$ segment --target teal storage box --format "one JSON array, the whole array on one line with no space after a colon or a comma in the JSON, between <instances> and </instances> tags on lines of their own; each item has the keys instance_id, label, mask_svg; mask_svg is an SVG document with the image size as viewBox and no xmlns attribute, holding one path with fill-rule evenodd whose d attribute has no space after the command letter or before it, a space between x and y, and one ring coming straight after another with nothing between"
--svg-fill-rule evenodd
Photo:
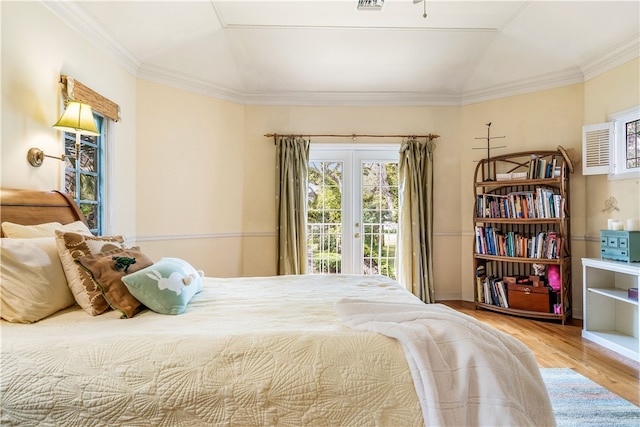
<instances>
[{"instance_id":1,"label":"teal storage box","mask_svg":"<svg viewBox=\"0 0 640 427\"><path fill-rule=\"evenodd\" d=\"M628 262L640 262L640 231L628 231L606 230L600 230L601 250L601 258Z\"/></svg>"}]
</instances>

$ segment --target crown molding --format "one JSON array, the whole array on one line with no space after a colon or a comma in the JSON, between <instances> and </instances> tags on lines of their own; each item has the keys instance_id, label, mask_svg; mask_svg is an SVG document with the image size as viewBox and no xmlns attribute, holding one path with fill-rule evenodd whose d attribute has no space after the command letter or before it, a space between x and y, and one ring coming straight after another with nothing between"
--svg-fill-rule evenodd
<instances>
[{"instance_id":1,"label":"crown molding","mask_svg":"<svg viewBox=\"0 0 640 427\"><path fill-rule=\"evenodd\" d=\"M615 68L640 56L640 34L636 34L618 45L593 58L581 66L585 81L589 80Z\"/></svg>"},{"instance_id":2,"label":"crown molding","mask_svg":"<svg viewBox=\"0 0 640 427\"><path fill-rule=\"evenodd\" d=\"M337 92L315 91L313 92L254 92L247 95L243 102L248 105L285 105L308 106L456 106L460 105L460 97L456 94L439 94L420 92L378 92L374 91L366 92Z\"/></svg>"},{"instance_id":3,"label":"crown molding","mask_svg":"<svg viewBox=\"0 0 640 427\"><path fill-rule=\"evenodd\" d=\"M462 98L462 105L467 105L502 98L570 85L584 82L583 73L577 68L557 72L544 74L530 78L514 81L499 85L471 91L465 92Z\"/></svg>"},{"instance_id":4,"label":"crown molding","mask_svg":"<svg viewBox=\"0 0 640 427\"><path fill-rule=\"evenodd\" d=\"M138 71L139 78L172 87L245 105L302 106L460 106L574 84L584 82L583 74L579 69L567 70L512 82L505 84L467 92L463 94L441 94L422 92L359 92L297 91L239 91L196 79L190 76L159 68L144 65Z\"/></svg>"},{"instance_id":5,"label":"crown molding","mask_svg":"<svg viewBox=\"0 0 640 427\"><path fill-rule=\"evenodd\" d=\"M215 85L188 75L157 67L143 65L138 70L138 78L180 89L245 105L304 106L456 106L461 104L459 95L438 94L417 92L338 92L316 91L239 91L219 85Z\"/></svg>"},{"instance_id":6,"label":"crown molding","mask_svg":"<svg viewBox=\"0 0 640 427\"><path fill-rule=\"evenodd\" d=\"M120 65L131 74L136 75L137 70L141 64L140 60L109 35L104 29L93 17L82 10L75 2L59 1L47 1L41 0L41 4L62 20L66 24L81 35L92 44L116 61Z\"/></svg>"},{"instance_id":7,"label":"crown molding","mask_svg":"<svg viewBox=\"0 0 640 427\"><path fill-rule=\"evenodd\" d=\"M157 83L207 96L240 104L244 104L247 93L235 90L222 86L213 84L183 73L178 73L174 71L158 67L154 67L146 65L142 65L138 70L137 77L141 79Z\"/></svg>"}]
</instances>

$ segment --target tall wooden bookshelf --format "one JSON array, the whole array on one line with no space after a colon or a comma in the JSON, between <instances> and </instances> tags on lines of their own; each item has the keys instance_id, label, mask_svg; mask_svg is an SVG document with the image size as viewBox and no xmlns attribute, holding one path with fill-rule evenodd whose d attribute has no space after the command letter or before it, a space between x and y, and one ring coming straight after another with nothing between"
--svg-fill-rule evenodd
<instances>
[{"instance_id":1,"label":"tall wooden bookshelf","mask_svg":"<svg viewBox=\"0 0 640 427\"><path fill-rule=\"evenodd\" d=\"M473 216L474 232L473 256L474 280L474 297L476 308L490 310L524 317L565 321L571 316L571 260L569 164L560 151L525 151L493 157L479 161L475 170L473 187L475 200ZM515 308L508 302L522 299L523 295L516 292L521 289L538 292L549 291L549 310ZM539 271L544 268L544 274L537 276L548 288L549 276L553 276L554 290L516 286L510 293L506 281L518 278L525 283L527 278L535 279L535 266ZM498 291L498 286L503 288L502 295ZM495 294L491 294L490 289L495 289ZM533 296L526 292L526 298Z\"/></svg>"}]
</instances>

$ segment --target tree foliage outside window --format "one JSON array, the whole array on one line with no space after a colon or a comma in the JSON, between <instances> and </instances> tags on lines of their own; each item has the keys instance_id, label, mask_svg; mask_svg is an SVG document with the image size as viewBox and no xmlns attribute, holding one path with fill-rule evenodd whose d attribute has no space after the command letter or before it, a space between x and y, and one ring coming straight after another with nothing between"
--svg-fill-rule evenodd
<instances>
[{"instance_id":1,"label":"tree foliage outside window","mask_svg":"<svg viewBox=\"0 0 640 427\"><path fill-rule=\"evenodd\" d=\"M361 233L357 244L363 244L363 255L362 265L364 274L382 274L395 279L395 252L397 239L398 207L398 164L394 162L363 162L362 166L362 199L356 202L362 203ZM309 273L337 274L342 272L342 215L344 190L343 185L343 162L319 161L312 161L309 166L308 209L308 245Z\"/></svg>"},{"instance_id":2,"label":"tree foliage outside window","mask_svg":"<svg viewBox=\"0 0 640 427\"><path fill-rule=\"evenodd\" d=\"M396 279L395 262L395 255L398 226L398 164L394 162L374 162L362 164L362 175L363 179L362 186L362 215L364 250L363 266L365 274L381 274Z\"/></svg>"},{"instance_id":3,"label":"tree foliage outside window","mask_svg":"<svg viewBox=\"0 0 640 427\"><path fill-rule=\"evenodd\" d=\"M98 236L102 231L102 149L101 144L104 118L94 113L98 130L101 132L101 136L95 136L81 135L80 140L80 152L77 158L76 153L76 135L72 133L65 133L65 183L64 188L66 193L72 197L84 215L91 231Z\"/></svg>"},{"instance_id":4,"label":"tree foliage outside window","mask_svg":"<svg viewBox=\"0 0 640 427\"><path fill-rule=\"evenodd\" d=\"M308 189L307 245L309 264L308 269L309 273L330 273L337 274L342 272L342 204L343 182L343 162L309 162Z\"/></svg>"}]
</instances>

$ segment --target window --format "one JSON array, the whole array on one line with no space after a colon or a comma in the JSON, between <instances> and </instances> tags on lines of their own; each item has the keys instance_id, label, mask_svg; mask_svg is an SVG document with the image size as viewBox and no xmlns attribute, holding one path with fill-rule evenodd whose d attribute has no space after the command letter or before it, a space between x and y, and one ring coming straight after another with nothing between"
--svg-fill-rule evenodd
<instances>
[{"instance_id":1,"label":"window","mask_svg":"<svg viewBox=\"0 0 640 427\"><path fill-rule=\"evenodd\" d=\"M610 115L611 122L591 125L583 127L583 175L608 174L610 179L623 179L640 177L640 107L636 107Z\"/></svg>"},{"instance_id":2,"label":"window","mask_svg":"<svg viewBox=\"0 0 640 427\"><path fill-rule=\"evenodd\" d=\"M94 112L94 117L101 136L93 136L81 135L80 140L79 162L76 158L76 134L64 132L65 160L65 176L64 191L72 197L83 213L93 234L100 235L103 230L104 206L103 200L104 188L104 146L106 123L106 119L100 115Z\"/></svg>"},{"instance_id":3,"label":"window","mask_svg":"<svg viewBox=\"0 0 640 427\"><path fill-rule=\"evenodd\" d=\"M613 174L616 175L638 176L638 171L640 171L640 112L639 108L635 108L612 116L614 127L614 161Z\"/></svg>"}]
</instances>

